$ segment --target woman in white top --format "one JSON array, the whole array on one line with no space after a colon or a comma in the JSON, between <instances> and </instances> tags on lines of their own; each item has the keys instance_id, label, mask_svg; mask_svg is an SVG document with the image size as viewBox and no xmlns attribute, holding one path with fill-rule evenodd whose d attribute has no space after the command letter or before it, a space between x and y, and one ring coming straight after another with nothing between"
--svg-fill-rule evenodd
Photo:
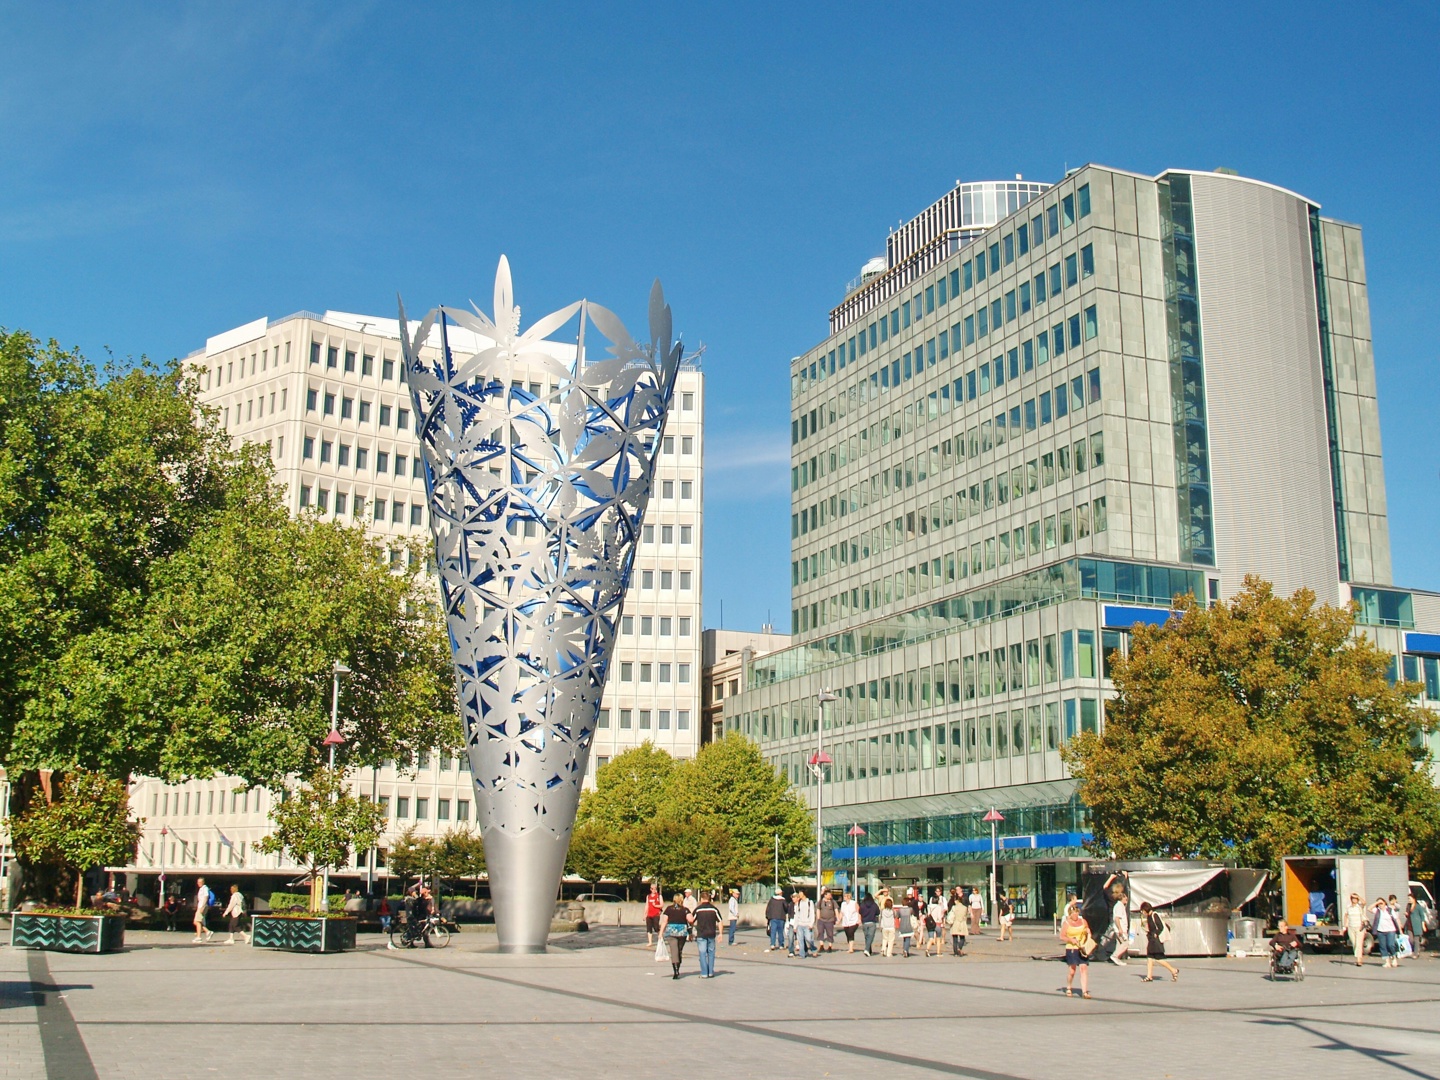
<instances>
[{"instance_id":1,"label":"woman in white top","mask_svg":"<svg viewBox=\"0 0 1440 1080\"><path fill-rule=\"evenodd\" d=\"M236 937L240 922L245 912L244 898L237 885L231 884L229 902L222 914L228 919L229 937L227 944L232 945L236 944ZM242 931L238 932L248 941L248 935Z\"/></svg>"},{"instance_id":2,"label":"woman in white top","mask_svg":"<svg viewBox=\"0 0 1440 1080\"><path fill-rule=\"evenodd\" d=\"M1352 893L1344 915L1344 925L1351 942L1356 966L1363 966L1363 958L1365 950L1367 927L1367 912L1360 895Z\"/></svg>"},{"instance_id":3,"label":"woman in white top","mask_svg":"<svg viewBox=\"0 0 1440 1080\"><path fill-rule=\"evenodd\" d=\"M935 957L942 955L946 925L947 908L942 891L936 888L925 911L929 921L927 928L931 933L924 946L924 955L928 957L933 944Z\"/></svg>"},{"instance_id":4,"label":"woman in white top","mask_svg":"<svg viewBox=\"0 0 1440 1080\"><path fill-rule=\"evenodd\" d=\"M897 919L894 903L891 898L886 897L883 902L880 914L879 923L882 939L881 955L887 957L892 957L896 937Z\"/></svg>"},{"instance_id":5,"label":"woman in white top","mask_svg":"<svg viewBox=\"0 0 1440 1080\"><path fill-rule=\"evenodd\" d=\"M854 953L855 935L861 924L861 920L858 902L847 892L843 897L840 909L840 923L848 944L847 952Z\"/></svg>"},{"instance_id":6,"label":"woman in white top","mask_svg":"<svg viewBox=\"0 0 1440 1080\"><path fill-rule=\"evenodd\" d=\"M1371 909L1371 929L1377 939L1385 967L1398 967L1399 963L1397 937L1400 923L1384 898L1377 898Z\"/></svg>"}]
</instances>

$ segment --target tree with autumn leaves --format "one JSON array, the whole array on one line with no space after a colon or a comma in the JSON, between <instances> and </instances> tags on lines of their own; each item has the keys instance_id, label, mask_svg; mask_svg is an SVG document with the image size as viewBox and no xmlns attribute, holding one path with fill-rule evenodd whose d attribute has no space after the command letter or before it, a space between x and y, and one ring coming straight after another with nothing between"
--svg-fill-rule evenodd
<instances>
[{"instance_id":1,"label":"tree with autumn leaves","mask_svg":"<svg viewBox=\"0 0 1440 1080\"><path fill-rule=\"evenodd\" d=\"M1112 678L1117 694L1107 705L1104 733L1082 732L1065 747L1064 758L1079 782L1079 797L1091 812L1095 847L1118 858L1167 857L1221 858L1274 870L1283 856L1319 848L1361 852L1421 852L1440 835L1440 800L1419 735L1435 730L1438 718L1415 704L1419 685L1389 681L1392 657L1357 635L1351 611L1317 603L1312 592L1302 589L1287 600L1258 578L1250 577L1233 600L1204 607L1188 596L1177 600L1178 615L1163 627L1136 626L1128 657L1112 657Z\"/></svg>"}]
</instances>

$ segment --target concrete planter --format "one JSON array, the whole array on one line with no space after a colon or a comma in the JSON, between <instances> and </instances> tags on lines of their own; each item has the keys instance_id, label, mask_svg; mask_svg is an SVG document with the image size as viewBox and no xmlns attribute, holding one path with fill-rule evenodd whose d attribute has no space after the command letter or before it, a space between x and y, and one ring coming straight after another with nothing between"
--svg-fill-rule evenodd
<instances>
[{"instance_id":1,"label":"concrete planter","mask_svg":"<svg viewBox=\"0 0 1440 1080\"><path fill-rule=\"evenodd\" d=\"M124 946L125 915L62 915L16 912L12 914L11 947L17 948L80 953L100 953L120 951Z\"/></svg>"},{"instance_id":2,"label":"concrete planter","mask_svg":"<svg viewBox=\"0 0 1440 1080\"><path fill-rule=\"evenodd\" d=\"M357 920L353 918L287 917L260 915L251 916L251 945L257 947L312 953L339 952L355 948Z\"/></svg>"}]
</instances>

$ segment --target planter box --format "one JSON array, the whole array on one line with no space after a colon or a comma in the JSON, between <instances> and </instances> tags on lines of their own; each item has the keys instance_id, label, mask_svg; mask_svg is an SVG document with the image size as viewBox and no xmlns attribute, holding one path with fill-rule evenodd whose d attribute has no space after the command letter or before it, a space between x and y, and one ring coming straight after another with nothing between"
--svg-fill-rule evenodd
<instances>
[{"instance_id":1,"label":"planter box","mask_svg":"<svg viewBox=\"0 0 1440 1080\"><path fill-rule=\"evenodd\" d=\"M272 948L290 951L314 953L338 952L355 948L357 920L353 918L289 918L256 914L251 916L251 944L255 947Z\"/></svg>"},{"instance_id":2,"label":"planter box","mask_svg":"<svg viewBox=\"0 0 1440 1080\"><path fill-rule=\"evenodd\" d=\"M84 953L101 953L118 951L123 948L126 917L122 915L57 915L16 912L12 914L11 946L17 948Z\"/></svg>"}]
</instances>

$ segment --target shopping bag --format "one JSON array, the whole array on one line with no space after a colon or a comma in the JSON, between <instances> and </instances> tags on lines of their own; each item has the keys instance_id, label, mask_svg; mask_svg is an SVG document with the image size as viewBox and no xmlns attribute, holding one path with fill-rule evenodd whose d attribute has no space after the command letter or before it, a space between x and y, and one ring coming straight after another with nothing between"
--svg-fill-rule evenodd
<instances>
[{"instance_id":1,"label":"shopping bag","mask_svg":"<svg viewBox=\"0 0 1440 1080\"><path fill-rule=\"evenodd\" d=\"M654 957L655 962L661 962L668 959L668 951L663 935L658 935Z\"/></svg>"}]
</instances>

